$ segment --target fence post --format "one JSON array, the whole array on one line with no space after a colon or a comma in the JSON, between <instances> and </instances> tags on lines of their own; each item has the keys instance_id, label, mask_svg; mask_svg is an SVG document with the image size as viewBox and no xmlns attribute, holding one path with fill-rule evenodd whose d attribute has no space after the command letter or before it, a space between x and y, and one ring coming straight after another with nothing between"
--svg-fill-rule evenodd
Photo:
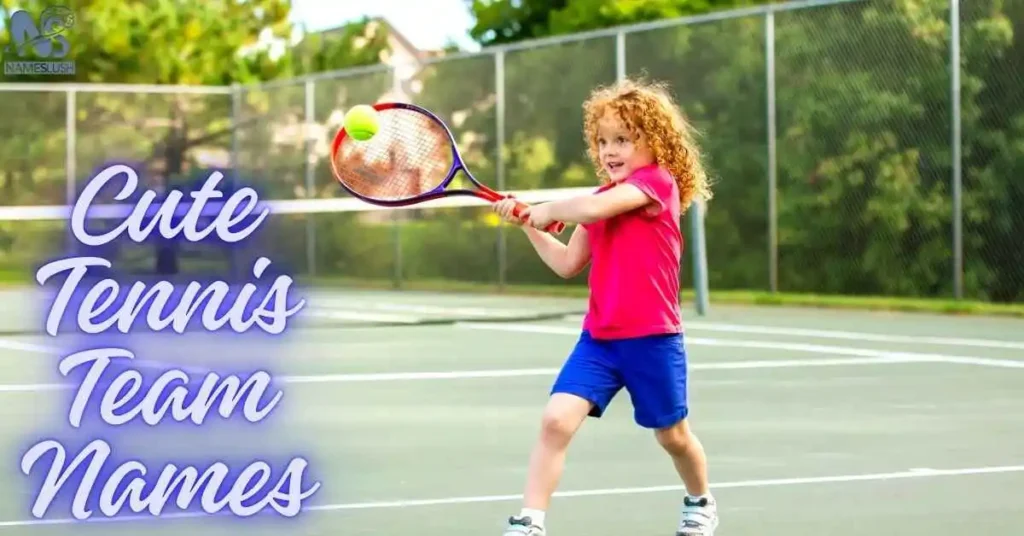
<instances>
[{"instance_id":1,"label":"fence post","mask_svg":"<svg viewBox=\"0 0 1024 536\"><path fill-rule=\"evenodd\" d=\"M239 154L240 149L239 132L241 127L242 111L242 86L236 82L231 84L231 148L229 152L229 159L230 173L228 180L232 191L241 186L241 180L239 167L241 162ZM239 275L238 248L228 248L228 269L232 279Z\"/></svg>"},{"instance_id":2,"label":"fence post","mask_svg":"<svg viewBox=\"0 0 1024 536\"><path fill-rule=\"evenodd\" d=\"M305 182L306 198L316 198L315 167L313 128L315 121L315 87L312 79L307 79L304 83L304 99L305 121L304 129ZM306 258L308 274L311 278L316 276L316 233L314 216L310 214L305 217L306 237Z\"/></svg>"},{"instance_id":3,"label":"fence post","mask_svg":"<svg viewBox=\"0 0 1024 536\"><path fill-rule=\"evenodd\" d=\"M956 299L962 299L964 294L963 281L963 269L964 261L962 227L963 214L962 195L962 165L961 80L960 21L960 0L950 0L951 55L950 60L951 82L951 139L952 177L953 263L953 277L954 295Z\"/></svg>"},{"instance_id":4,"label":"fence post","mask_svg":"<svg viewBox=\"0 0 1024 536\"><path fill-rule=\"evenodd\" d=\"M66 168L66 202L69 206L74 205L76 196L76 181L77 138L76 125L77 89L68 89L66 95L66 114L65 118L66 122L65 128L66 142L65 152Z\"/></svg>"},{"instance_id":5,"label":"fence post","mask_svg":"<svg viewBox=\"0 0 1024 536\"><path fill-rule=\"evenodd\" d=\"M777 202L777 135L775 53L775 19L773 10L769 9L765 16L766 77L767 136L768 206L769 280L770 291L774 293L778 291L778 225Z\"/></svg>"},{"instance_id":6,"label":"fence post","mask_svg":"<svg viewBox=\"0 0 1024 536\"><path fill-rule=\"evenodd\" d=\"M626 53L625 32L621 31L616 34L616 80L622 82L626 77Z\"/></svg>"},{"instance_id":7,"label":"fence post","mask_svg":"<svg viewBox=\"0 0 1024 536\"><path fill-rule=\"evenodd\" d=\"M403 256L401 224L401 211L395 210L391 210L391 217L393 228L393 253L394 257L393 274L393 288L397 290L402 288L403 272ZM404 82L401 77L401 74L397 68L392 67L390 70L392 87L391 90L395 96L396 100L405 97L408 101L412 101L412 95L406 96Z\"/></svg>"},{"instance_id":8,"label":"fence post","mask_svg":"<svg viewBox=\"0 0 1024 536\"><path fill-rule=\"evenodd\" d=\"M496 182L498 191L505 191L506 185L504 154L505 138L505 82L504 63L505 55L504 51L499 49L495 53L495 92L496 102L495 106L496 120ZM507 280L507 237L505 225L499 225L498 230L497 254L498 260L498 284L499 290L504 290Z\"/></svg>"},{"instance_id":9,"label":"fence post","mask_svg":"<svg viewBox=\"0 0 1024 536\"><path fill-rule=\"evenodd\" d=\"M231 87L231 147L229 157L229 165L231 169L231 174L229 179L233 188L239 183L239 171L238 167L240 163L239 152L239 132L241 120L241 86L237 83L233 83Z\"/></svg>"}]
</instances>

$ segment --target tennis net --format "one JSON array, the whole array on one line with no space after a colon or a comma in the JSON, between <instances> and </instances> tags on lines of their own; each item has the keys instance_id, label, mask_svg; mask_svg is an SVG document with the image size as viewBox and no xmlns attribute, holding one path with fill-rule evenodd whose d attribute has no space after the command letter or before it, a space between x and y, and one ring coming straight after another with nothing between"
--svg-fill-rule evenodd
<instances>
[{"instance_id":1,"label":"tennis net","mask_svg":"<svg viewBox=\"0 0 1024 536\"><path fill-rule=\"evenodd\" d=\"M137 245L124 239L99 248L85 248L73 238L69 223L71 206L0 206L0 269L7 279L31 284L37 269L54 258L76 255L99 256L111 262L116 273L185 281L249 275L256 257L268 257L275 269L291 274L307 291L312 290L310 323L318 325L411 324L465 320L505 320L534 319L580 312L585 302L585 275L564 281L542 263L522 232L502 224L487 202L470 197L452 197L400 209L376 207L352 198L282 200L263 201L270 213L253 237L238 245L159 240ZM113 230L135 207L129 204L94 205L88 212L88 225ZM540 203L592 192L593 188L567 188L508 192L527 203ZM0 319L0 332L39 331L38 315L15 315ZM491 293L505 289L529 296L494 298L472 294ZM204 218L211 218L221 207L212 203L204 210ZM14 294L8 300L32 302L30 295ZM380 291L418 291L414 294ZM190 205L184 205L176 212L183 213Z\"/></svg>"}]
</instances>

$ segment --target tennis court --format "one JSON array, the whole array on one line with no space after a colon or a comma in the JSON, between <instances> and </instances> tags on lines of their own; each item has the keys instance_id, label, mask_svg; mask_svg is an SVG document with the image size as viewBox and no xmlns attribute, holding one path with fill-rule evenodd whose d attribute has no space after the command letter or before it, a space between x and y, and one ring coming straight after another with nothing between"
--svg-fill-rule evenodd
<instances>
[{"instance_id":1,"label":"tennis court","mask_svg":"<svg viewBox=\"0 0 1024 536\"><path fill-rule=\"evenodd\" d=\"M577 331L583 300L385 292L323 292L310 297L307 325L261 346L285 393L278 410L259 426L230 422L153 429L129 428L118 444L135 449L115 456L152 456L153 460L210 462L235 454L246 459L304 453L322 486L299 519L259 524L226 518L193 518L77 524L30 521L31 490L18 470L23 449L66 423L68 397L57 396L56 356L45 352L52 341L19 334L2 338L2 456L7 484L0 505L0 535L136 534L255 534L423 534L429 536L500 534L505 517L518 509L526 462L547 390ZM1024 390L1024 322L1008 319L718 306L702 319L687 311L694 423L710 455L713 485L723 512L722 536L765 534L817 535L969 533L1014 535L1024 530L1018 491L1024 487ZM671 534L682 491L667 459L649 433L633 426L629 398L623 393L602 421L589 421L570 451L567 469L548 521L550 534ZM177 343L151 346L164 358L191 354ZM47 517L69 517L67 503Z\"/></svg>"}]
</instances>

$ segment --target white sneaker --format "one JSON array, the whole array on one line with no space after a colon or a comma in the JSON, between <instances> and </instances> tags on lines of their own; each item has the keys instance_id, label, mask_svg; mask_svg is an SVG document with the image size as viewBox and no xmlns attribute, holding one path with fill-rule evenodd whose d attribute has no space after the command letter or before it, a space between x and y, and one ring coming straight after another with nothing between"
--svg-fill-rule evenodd
<instances>
[{"instance_id":1,"label":"white sneaker","mask_svg":"<svg viewBox=\"0 0 1024 536\"><path fill-rule=\"evenodd\" d=\"M545 532L544 528L534 524L530 517L513 516L509 518L507 526L503 536L545 536Z\"/></svg>"},{"instance_id":2,"label":"white sneaker","mask_svg":"<svg viewBox=\"0 0 1024 536\"><path fill-rule=\"evenodd\" d=\"M684 498L679 524L675 536L712 536L719 523L717 512L717 506L715 500L709 496L698 498L688 496Z\"/></svg>"}]
</instances>

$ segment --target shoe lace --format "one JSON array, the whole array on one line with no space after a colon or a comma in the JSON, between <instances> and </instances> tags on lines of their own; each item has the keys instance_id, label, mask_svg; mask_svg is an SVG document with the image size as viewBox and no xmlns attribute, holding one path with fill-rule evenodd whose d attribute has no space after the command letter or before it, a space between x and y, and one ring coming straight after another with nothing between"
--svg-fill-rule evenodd
<instances>
[{"instance_id":1,"label":"shoe lace","mask_svg":"<svg viewBox=\"0 0 1024 536\"><path fill-rule=\"evenodd\" d=\"M683 502L682 517L680 523L680 527L685 528L693 528L697 529L709 525L711 521L711 517L708 508L709 500L705 497L698 499L694 499L690 497L685 497Z\"/></svg>"}]
</instances>

